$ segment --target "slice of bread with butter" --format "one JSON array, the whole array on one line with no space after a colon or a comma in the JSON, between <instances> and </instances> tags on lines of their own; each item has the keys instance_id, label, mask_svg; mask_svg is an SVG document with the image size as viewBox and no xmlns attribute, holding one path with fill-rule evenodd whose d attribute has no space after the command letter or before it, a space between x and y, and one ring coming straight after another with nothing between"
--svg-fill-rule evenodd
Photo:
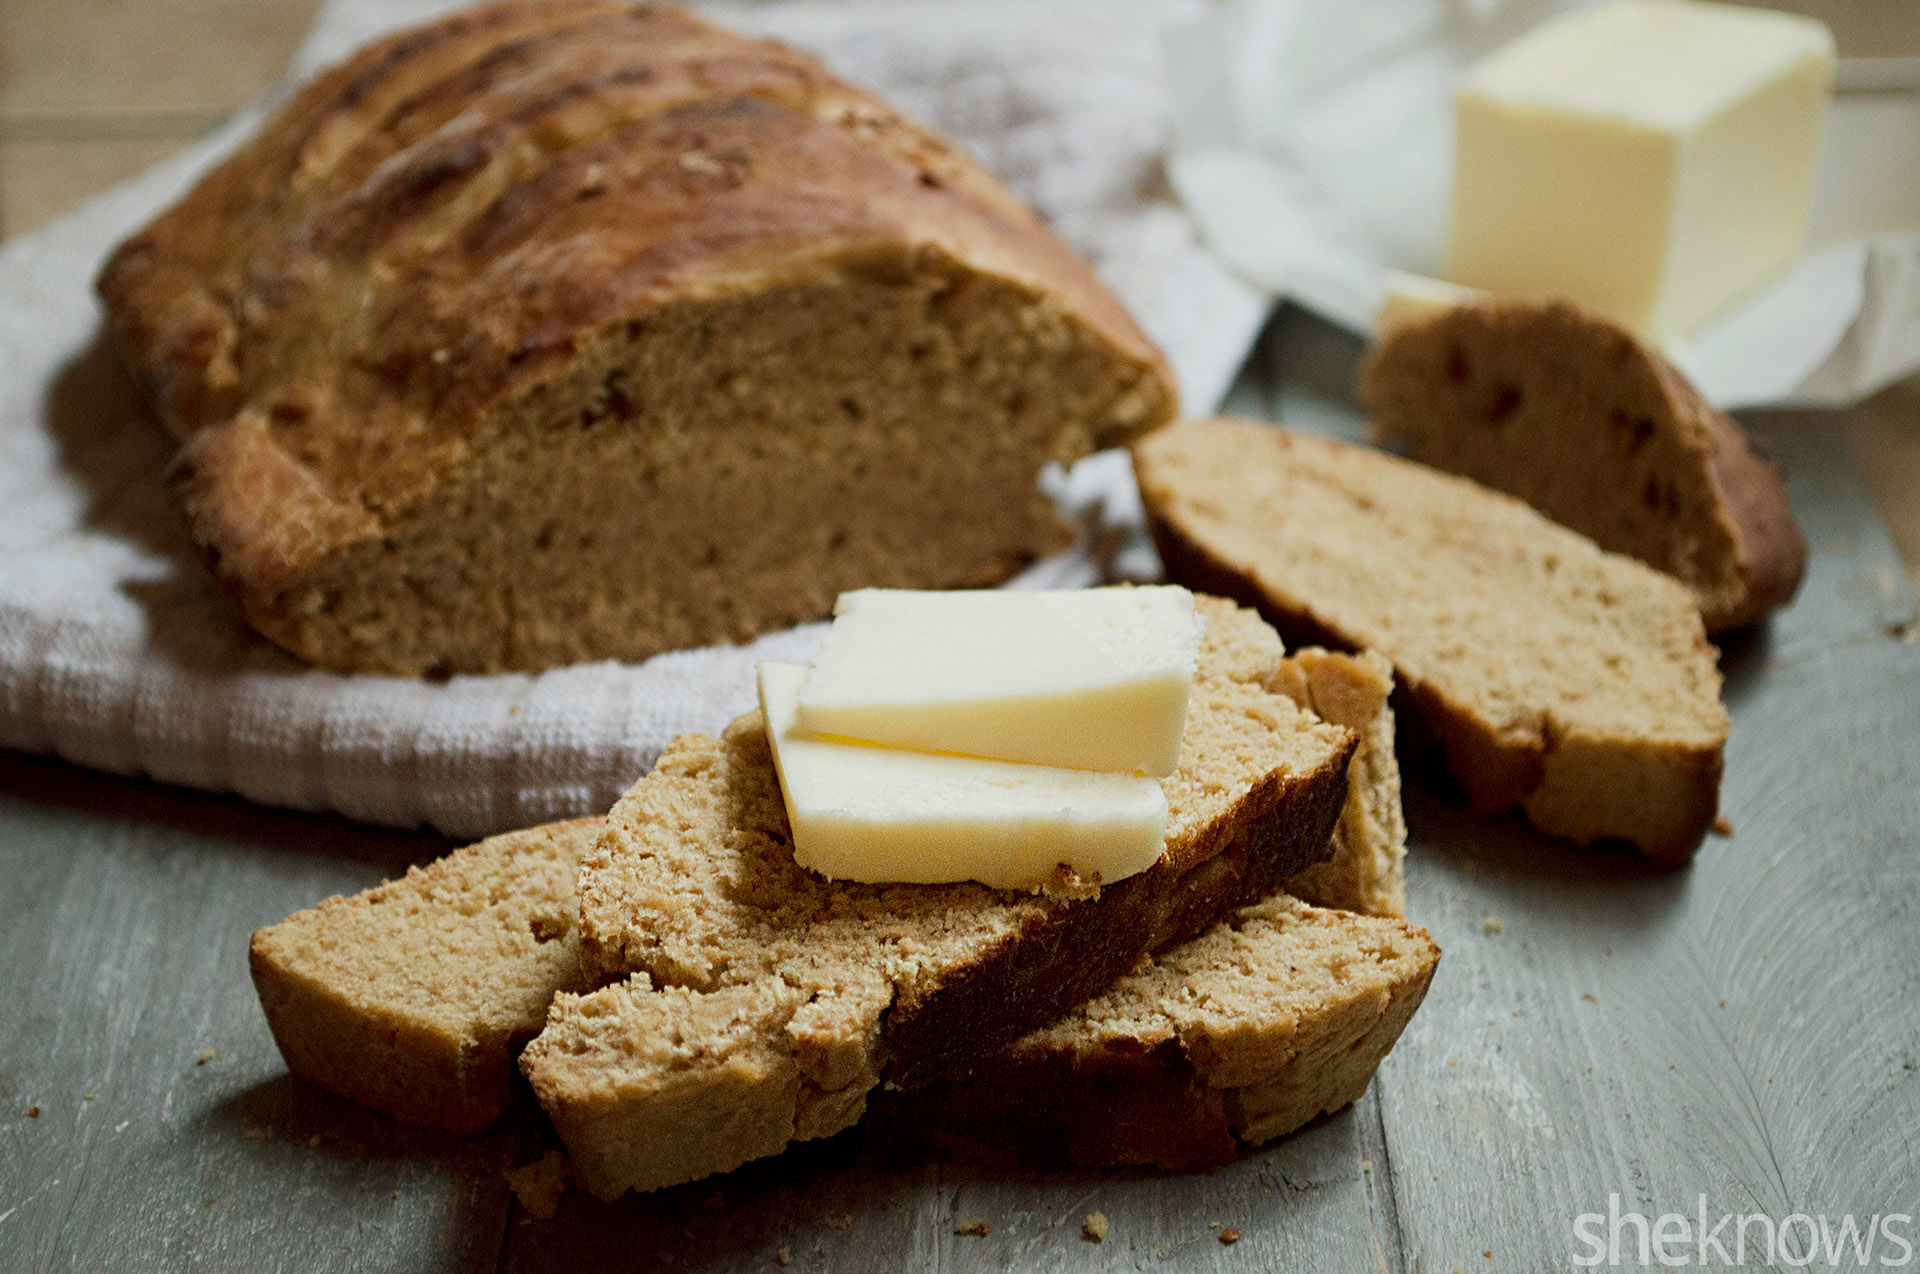
<instances>
[{"instance_id":1,"label":"slice of bread with butter","mask_svg":"<svg viewBox=\"0 0 1920 1274\"><path fill-rule=\"evenodd\" d=\"M795 863L787 816L760 712L736 720L721 737L684 735L610 812L607 832L580 871L581 960L595 982L620 979L585 995L560 995L521 1064L568 1149L583 1187L602 1197L699 1178L851 1125L881 1080L911 1088L958 1070L1101 993L1145 959L1269 894L1288 877L1329 856L1357 740L1353 731L1325 723L1270 686L1283 653L1277 634L1254 613L1215 599L1201 599L1205 625L1177 772L1161 780L1169 807L1164 853L1152 868L1096 891L1007 894L975 884L895 885L828 882Z\"/></svg>"},{"instance_id":2,"label":"slice of bread with butter","mask_svg":"<svg viewBox=\"0 0 1920 1274\"><path fill-rule=\"evenodd\" d=\"M1237 1038L1270 1045L1245 1095L1166 1103L1167 1080L1112 1063L1126 1046L1123 1019L1094 1020L1088 1005L1027 1036L1104 1063L1105 1082L1079 1090L1068 1118L1099 1136L1062 1127L1057 1151L1028 1143L1022 1151L1042 1160L1086 1160L1097 1144L1102 1161L1193 1167L1232 1140L1278 1135L1358 1091L1391 1044L1431 970L1433 952L1423 930L1399 922L1404 841L1386 664L1377 658L1302 651L1273 665L1272 683L1300 704L1360 735L1331 858L1285 885L1316 908L1272 898L1212 930L1233 940L1203 938L1179 945L1115 984L1100 1000L1140 1004L1161 996L1164 967L1192 976L1230 979L1249 965L1273 971L1276 1014L1243 997L1228 1024ZM485 1129L508 1108L514 1055L543 1026L553 996L590 988L578 958L577 870L605 830L605 819L583 819L493 837L354 897L333 898L254 934L251 957L254 983L276 1041L294 1076L408 1122L465 1136ZM1003 1119L969 1105L951 1085L934 1085L915 1121L927 1133L942 1110L1000 1142ZM1136 1031L1137 1051L1166 1054L1177 1046L1165 1014ZM1226 1121L1229 1101L1246 1110L1293 1112L1235 1126ZM1002 1053L982 1058L976 1076L992 1075ZM1337 1053L1339 1066L1315 1063Z\"/></svg>"}]
</instances>

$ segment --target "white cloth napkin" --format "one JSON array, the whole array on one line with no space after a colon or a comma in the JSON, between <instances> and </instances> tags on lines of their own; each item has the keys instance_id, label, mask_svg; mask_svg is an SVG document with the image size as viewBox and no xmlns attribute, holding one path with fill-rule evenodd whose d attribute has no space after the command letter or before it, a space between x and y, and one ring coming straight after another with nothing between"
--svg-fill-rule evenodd
<instances>
[{"instance_id":1,"label":"white cloth napkin","mask_svg":"<svg viewBox=\"0 0 1920 1274\"><path fill-rule=\"evenodd\" d=\"M1537 23L1584 0L1230 0L1169 33L1167 48L1173 130L1169 174L1208 242L1248 280L1357 332L1370 333L1388 269L1435 275L1443 254L1452 150L1451 90L1458 71ZM1667 352L1710 399L1730 408L1784 403L1843 407L1920 369L1920 147L1920 93L1839 93L1830 107L1813 202L1812 248L1797 265Z\"/></svg>"},{"instance_id":2,"label":"white cloth napkin","mask_svg":"<svg viewBox=\"0 0 1920 1274\"><path fill-rule=\"evenodd\" d=\"M190 553L158 481L172 445L144 413L101 345L91 281L106 251L172 199L259 120L264 104L197 146L37 232L0 247L0 745L268 803L398 826L428 825L463 839L567 816L603 812L679 732L716 729L752 703L755 660L808 658L820 626L771 635L750 646L680 651L635 666L604 662L532 676L462 677L439 683L314 672L287 658L240 622ZM1264 318L1266 301L1203 251L1160 171L1165 105L1159 70L1162 28L1199 12L1194 0L1106 0L1040 7L1011 0L929 0L921 4L779 5L723 11L723 20L802 45L973 149L1092 259L1174 361L1190 410L1215 403ZM1025 583L1079 584L1144 565L1123 551L1138 506L1124 458L1108 454L1052 479L1052 490L1090 526L1077 550L1036 566ZM432 17L445 3L331 0L288 76L294 83L381 31Z\"/></svg>"}]
</instances>

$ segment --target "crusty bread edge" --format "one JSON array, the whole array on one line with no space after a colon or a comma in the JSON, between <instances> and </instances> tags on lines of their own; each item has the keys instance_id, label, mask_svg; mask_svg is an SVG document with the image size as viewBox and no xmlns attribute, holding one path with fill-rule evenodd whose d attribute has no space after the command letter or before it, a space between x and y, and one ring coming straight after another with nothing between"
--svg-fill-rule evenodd
<instances>
[{"instance_id":1,"label":"crusty bread edge","mask_svg":"<svg viewBox=\"0 0 1920 1274\"><path fill-rule=\"evenodd\" d=\"M1216 1169L1235 1160L1241 1148L1273 1140L1358 1100L1424 999L1442 954L1425 929L1392 917L1367 917L1304 904L1278 895L1242 916L1278 905L1304 923L1332 923L1348 928L1391 929L1410 961L1383 985L1318 1005L1320 1011L1215 1036L1205 1030L1155 1040L1107 1041L1081 1053L1046 1033L986 1063L973 1075L914 1093L886 1092L875 1095L871 1129L880 1142L930 1149L960 1158L1093 1167L1149 1166L1173 1172Z\"/></svg>"},{"instance_id":2,"label":"crusty bread edge","mask_svg":"<svg viewBox=\"0 0 1920 1274\"><path fill-rule=\"evenodd\" d=\"M408 1124L463 1136L477 1135L498 1121L509 1103L514 1042L504 1034L454 1037L380 1005L361 1003L335 987L302 974L282 960L273 926L255 932L249 950L249 972L271 1033L292 1076Z\"/></svg>"},{"instance_id":3,"label":"crusty bread edge","mask_svg":"<svg viewBox=\"0 0 1920 1274\"><path fill-rule=\"evenodd\" d=\"M1749 625L1791 601L1803 580L1809 559L1809 545L1791 510L1784 481L1778 469L1755 451L1744 430L1724 411L1709 405L1694 386L1656 351L1646 351L1676 407L1700 422L1708 437L1707 472L1719 496L1719 506L1732 525L1738 556L1737 570L1743 587L1739 597L1722 606L1703 603L1703 620L1710 635Z\"/></svg>"},{"instance_id":4,"label":"crusty bread edge","mask_svg":"<svg viewBox=\"0 0 1920 1274\"><path fill-rule=\"evenodd\" d=\"M1723 761L1722 747L1696 748L1677 743L1641 745L1642 762L1673 777L1665 786L1679 797L1670 809L1637 808L1603 835L1567 815L1579 799L1609 807L1613 794L1602 780L1584 775L1565 755L1554 757L1561 741L1493 731L1437 685L1410 678L1396 665L1395 675L1422 724L1438 740L1450 771L1463 786L1473 812L1488 816L1521 807L1539 830L1582 843L1626 839L1657 865L1677 867L1690 861L1716 816ZM1289 646L1316 645L1352 652L1361 645L1296 601L1271 593L1257 578L1219 560L1156 507L1143 485L1150 530L1169 579L1258 609L1278 629Z\"/></svg>"},{"instance_id":5,"label":"crusty bread edge","mask_svg":"<svg viewBox=\"0 0 1920 1274\"><path fill-rule=\"evenodd\" d=\"M1304 1028L1312 1040L1295 1040L1296 1052L1287 1064L1263 1081L1229 1090L1227 1107L1237 1138L1247 1145L1257 1145L1296 1130L1320 1116L1336 1112L1360 1099L1426 996L1442 954L1424 928L1400 922L1408 939L1420 945L1422 954L1413 975L1390 986L1383 998L1357 1001L1326 1020Z\"/></svg>"},{"instance_id":6,"label":"crusty bread edge","mask_svg":"<svg viewBox=\"0 0 1920 1274\"><path fill-rule=\"evenodd\" d=\"M1378 386L1394 344L1460 310L1526 307L1549 307L1574 312L1587 322L1607 326L1629 343L1652 372L1676 414L1695 424L1704 441L1706 475L1718 498L1713 511L1728 534L1736 554L1737 594L1722 599L1694 589L1709 635L1747 626L1793 600L1808 566L1809 546L1792 512L1784 481L1777 467L1757 453L1742 427L1725 411L1713 406L1663 353L1639 335L1569 299L1558 297L1496 297L1457 304L1395 329L1370 345L1362 359L1355 383L1359 397L1372 413L1381 396ZM1390 442L1405 438L1376 415L1369 427L1375 441Z\"/></svg>"}]
</instances>

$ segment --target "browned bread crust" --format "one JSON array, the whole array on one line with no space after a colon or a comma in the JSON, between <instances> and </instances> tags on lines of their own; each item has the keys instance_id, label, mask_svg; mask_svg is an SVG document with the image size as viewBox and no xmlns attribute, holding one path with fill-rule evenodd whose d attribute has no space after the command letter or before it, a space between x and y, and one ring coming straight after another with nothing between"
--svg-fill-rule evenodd
<instances>
[{"instance_id":1,"label":"browned bread crust","mask_svg":"<svg viewBox=\"0 0 1920 1274\"><path fill-rule=\"evenodd\" d=\"M168 483L214 572L256 628L302 658L331 667L413 673L529 668L734 639L825 614L838 590L858 585L944 586L995 581L1060 542L1061 527L1033 482L1042 465L1122 440L1169 418L1175 395L1165 361L1088 268L974 161L798 52L716 29L673 7L562 0L482 6L368 46L297 93L241 150L111 257L98 283L123 360L182 446Z\"/></svg>"},{"instance_id":2,"label":"browned bread crust","mask_svg":"<svg viewBox=\"0 0 1920 1274\"><path fill-rule=\"evenodd\" d=\"M1620 838L1666 866L1688 861L1715 818L1727 728L1715 655L1689 593L1671 577L1598 547L1510 497L1388 454L1251 421L1224 419L1181 422L1135 445L1134 457L1154 536L1170 579L1259 607L1291 641L1377 651L1392 662L1415 719L1436 738L1446 765L1477 813L1493 814L1519 807L1539 829L1583 843Z\"/></svg>"},{"instance_id":3,"label":"browned bread crust","mask_svg":"<svg viewBox=\"0 0 1920 1274\"><path fill-rule=\"evenodd\" d=\"M1756 454L1735 420L1711 406L1655 348L1626 329L1565 300L1500 298L1463 304L1393 329L1369 355L1361 373L1361 390L1382 440L1402 446L1414 458L1519 497L1609 550L1632 555L1680 579L1695 591L1709 634L1745 625L1791 600L1804 574L1808 552L1777 469Z\"/></svg>"},{"instance_id":4,"label":"browned bread crust","mask_svg":"<svg viewBox=\"0 0 1920 1274\"><path fill-rule=\"evenodd\" d=\"M1185 1172L1230 1163L1242 1144L1263 1143L1356 1101L1425 996L1441 952L1424 929L1402 921L1318 908L1279 894L1224 921L1047 1028L1037 1029L986 1060L968 1077L881 1098L875 1111L881 1135L970 1157L1011 1153L1027 1163L1102 1167L1144 1165Z\"/></svg>"},{"instance_id":5,"label":"browned bread crust","mask_svg":"<svg viewBox=\"0 0 1920 1274\"><path fill-rule=\"evenodd\" d=\"M737 720L721 739L685 735L610 813L607 832L579 876L583 962L596 977L632 975L585 996L560 995L521 1063L587 1189L602 1197L694 1179L850 1126L881 1079L908 1088L967 1071L996 1049L1102 991L1153 953L1177 944L1330 853L1328 839L1344 804L1355 735L1324 723L1269 686L1281 659L1278 638L1250 612L1203 598L1206 625L1178 771L1164 780L1170 808L1166 850L1157 866L1085 897L1009 894L974 885L888 886L824 881L794 864L783 802L758 713Z\"/></svg>"}]
</instances>

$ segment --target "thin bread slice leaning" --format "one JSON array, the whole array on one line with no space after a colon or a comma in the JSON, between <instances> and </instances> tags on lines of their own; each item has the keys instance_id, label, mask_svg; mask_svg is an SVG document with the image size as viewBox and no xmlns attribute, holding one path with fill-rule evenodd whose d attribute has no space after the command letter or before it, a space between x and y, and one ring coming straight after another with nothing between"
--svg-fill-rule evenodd
<instances>
[{"instance_id":1,"label":"thin bread slice leaning","mask_svg":"<svg viewBox=\"0 0 1920 1274\"><path fill-rule=\"evenodd\" d=\"M335 897L255 933L250 952L251 972L268 1024L291 1072L302 1080L415 1125L467 1136L492 1125L509 1106L512 1066L519 1049L541 1029L554 995L590 989L578 960L576 874L606 826L604 818L558 823L493 837L350 898ZM1357 730L1361 743L1350 765L1349 793L1333 837L1334 856L1287 883L1299 896L1394 918L1402 914L1404 832L1383 661L1304 650L1280 662L1274 682L1305 707L1316 690L1320 715ZM1143 1143L1128 1161L1157 1163L1160 1154ZM1116 1091L1114 1120L1137 1103Z\"/></svg>"},{"instance_id":2,"label":"thin bread slice leaning","mask_svg":"<svg viewBox=\"0 0 1920 1274\"><path fill-rule=\"evenodd\" d=\"M582 961L595 979L632 975L585 996L558 995L542 1032L523 1054L522 1069L569 1150L582 1186L602 1198L698 1178L852 1125L882 1079L909 1088L958 1070L1103 991L1145 959L1270 893L1299 869L1327 858L1357 740L1267 687L1282 656L1278 637L1253 614L1213 598L1201 601L1206 622L1177 772L1163 780L1170 810L1166 852L1153 868L1105 887L1032 895L995 892L977 885L883 886L824 881L795 865L760 714L737 719L721 739L684 735L616 806L579 879Z\"/></svg>"},{"instance_id":3,"label":"thin bread slice leaning","mask_svg":"<svg viewBox=\"0 0 1920 1274\"><path fill-rule=\"evenodd\" d=\"M1669 576L1598 547L1509 496L1381 452L1241 419L1183 421L1137 444L1133 456L1157 544L1173 580L1258 605L1292 639L1377 650L1391 661L1415 711L1476 811L1489 815L1519 806L1539 829L1583 843L1620 838L1665 865L1686 862L1715 818L1727 723L1714 651L1689 592Z\"/></svg>"},{"instance_id":4,"label":"thin bread slice leaning","mask_svg":"<svg viewBox=\"0 0 1920 1274\"><path fill-rule=\"evenodd\" d=\"M1395 748L1395 720L1390 699L1394 686L1392 665L1375 651L1347 654L1310 646L1283 658L1270 684L1324 720L1353 729L1360 739L1349 767L1349 795L1333 837L1334 852L1327 862L1311 865L1287 882L1287 892L1312 904L1381 917L1405 916L1403 867L1407 831L1402 808L1400 773Z\"/></svg>"},{"instance_id":5,"label":"thin bread slice leaning","mask_svg":"<svg viewBox=\"0 0 1920 1274\"><path fill-rule=\"evenodd\" d=\"M1630 555L1674 576L1694 591L1709 634L1749 623L1793 598L1809 554L1777 470L1754 453L1738 423L1708 403L1656 349L1618 324L1559 298L1484 298L1446 308L1395 327L1369 355L1360 383L1380 437L1420 461L1509 493L1611 551Z\"/></svg>"}]
</instances>

